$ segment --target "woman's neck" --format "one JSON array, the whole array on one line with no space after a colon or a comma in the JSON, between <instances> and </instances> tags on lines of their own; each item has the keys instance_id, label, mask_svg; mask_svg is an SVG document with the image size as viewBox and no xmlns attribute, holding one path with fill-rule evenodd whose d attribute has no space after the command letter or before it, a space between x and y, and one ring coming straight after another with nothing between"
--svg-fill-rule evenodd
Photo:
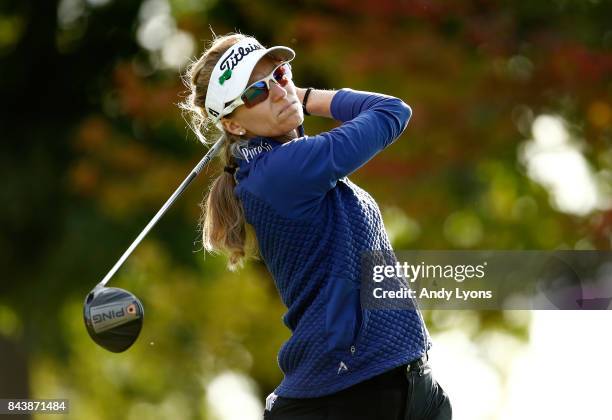
<instances>
[{"instance_id":1,"label":"woman's neck","mask_svg":"<svg viewBox=\"0 0 612 420\"><path fill-rule=\"evenodd\" d=\"M290 141L298 137L297 129L295 129L283 135L275 137L272 137L272 139L281 143L285 143Z\"/></svg>"}]
</instances>

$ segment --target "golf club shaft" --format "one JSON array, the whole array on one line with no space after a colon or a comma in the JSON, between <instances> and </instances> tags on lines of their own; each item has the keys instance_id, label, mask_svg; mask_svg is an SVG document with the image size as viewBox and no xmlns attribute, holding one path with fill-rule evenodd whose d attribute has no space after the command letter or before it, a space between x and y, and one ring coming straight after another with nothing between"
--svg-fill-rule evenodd
<instances>
[{"instance_id":1,"label":"golf club shaft","mask_svg":"<svg viewBox=\"0 0 612 420\"><path fill-rule=\"evenodd\" d=\"M224 138L220 138L209 150L183 182L179 186L133 242L102 280L96 287L104 287L133 251L158 221L172 205L174 202L197 176L204 167L216 156L220 149Z\"/></svg>"}]
</instances>

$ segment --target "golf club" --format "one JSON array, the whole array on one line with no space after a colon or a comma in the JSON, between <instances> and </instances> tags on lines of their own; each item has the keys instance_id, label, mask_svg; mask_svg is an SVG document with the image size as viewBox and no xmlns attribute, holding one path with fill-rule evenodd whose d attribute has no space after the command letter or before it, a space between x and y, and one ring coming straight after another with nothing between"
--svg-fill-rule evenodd
<instances>
[{"instance_id":1,"label":"golf club","mask_svg":"<svg viewBox=\"0 0 612 420\"><path fill-rule=\"evenodd\" d=\"M108 282L142 240L193 180L201 171L218 153L223 142L223 137L216 141L201 160L170 197L106 275L92 290L87 296L84 303L84 318L86 329L93 340L102 347L112 352L122 352L128 349L136 340L142 328L144 313L144 309L138 298L128 291L119 288L105 287Z\"/></svg>"}]
</instances>

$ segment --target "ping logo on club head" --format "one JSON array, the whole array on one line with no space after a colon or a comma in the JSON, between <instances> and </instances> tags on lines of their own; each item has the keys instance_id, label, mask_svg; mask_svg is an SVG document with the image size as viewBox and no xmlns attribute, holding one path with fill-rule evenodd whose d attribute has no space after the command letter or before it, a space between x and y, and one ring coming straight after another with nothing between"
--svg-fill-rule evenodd
<instances>
[{"instance_id":1,"label":"ping logo on club head","mask_svg":"<svg viewBox=\"0 0 612 420\"><path fill-rule=\"evenodd\" d=\"M138 301L133 299L124 299L119 301L101 304L90 307L88 317L88 322L96 333L100 333L138 320L142 321L142 309Z\"/></svg>"},{"instance_id":2,"label":"ping logo on club head","mask_svg":"<svg viewBox=\"0 0 612 420\"><path fill-rule=\"evenodd\" d=\"M116 310L116 306L107 309L107 310L94 314L92 314L92 320L94 324L97 324L106 321L116 320L126 316L126 311L122 305L119 310ZM128 307L128 313L135 313L135 307L134 312L130 312Z\"/></svg>"}]
</instances>

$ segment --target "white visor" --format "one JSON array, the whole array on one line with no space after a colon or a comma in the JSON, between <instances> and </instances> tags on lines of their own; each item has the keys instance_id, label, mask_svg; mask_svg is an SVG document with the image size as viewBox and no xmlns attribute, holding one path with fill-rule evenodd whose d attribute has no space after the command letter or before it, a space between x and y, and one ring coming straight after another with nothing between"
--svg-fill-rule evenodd
<instances>
[{"instance_id":1,"label":"white visor","mask_svg":"<svg viewBox=\"0 0 612 420\"><path fill-rule=\"evenodd\" d=\"M292 49L282 46L277 46L266 49L254 38L247 37L233 46L224 53L215 66L209 81L205 104L207 113L213 122L220 128L219 120L227 114L226 105L240 96L246 87L253 69L261 58L270 53L286 62L294 59L295 53Z\"/></svg>"}]
</instances>

